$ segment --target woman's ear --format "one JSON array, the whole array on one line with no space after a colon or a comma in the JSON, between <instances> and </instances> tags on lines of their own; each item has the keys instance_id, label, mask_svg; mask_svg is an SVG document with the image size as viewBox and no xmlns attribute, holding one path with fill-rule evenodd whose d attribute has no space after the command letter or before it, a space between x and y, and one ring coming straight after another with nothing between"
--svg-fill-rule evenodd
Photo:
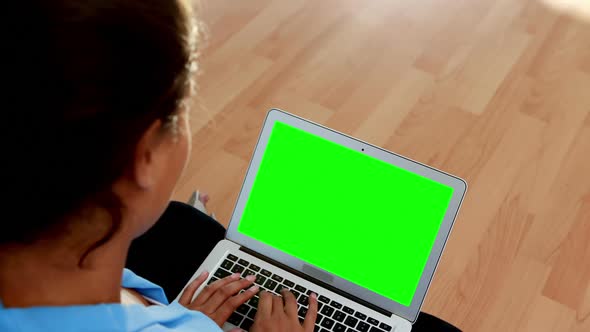
<instances>
[{"instance_id":1,"label":"woman's ear","mask_svg":"<svg viewBox=\"0 0 590 332\"><path fill-rule=\"evenodd\" d=\"M134 162L133 160L131 179L141 190L147 190L154 186L160 175L161 165L157 164L162 161L159 154L162 143L162 128L163 124L161 120L157 120L146 130L140 139L135 149Z\"/></svg>"}]
</instances>

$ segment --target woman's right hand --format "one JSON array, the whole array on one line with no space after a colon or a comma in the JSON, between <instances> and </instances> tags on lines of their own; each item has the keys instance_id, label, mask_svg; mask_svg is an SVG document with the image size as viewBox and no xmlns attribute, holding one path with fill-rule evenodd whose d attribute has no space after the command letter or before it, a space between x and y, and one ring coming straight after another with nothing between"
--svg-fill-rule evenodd
<instances>
[{"instance_id":1,"label":"woman's right hand","mask_svg":"<svg viewBox=\"0 0 590 332\"><path fill-rule=\"evenodd\" d=\"M238 307L246 302L251 298L255 296L259 289L257 285L250 287L254 283L254 276L249 276L245 278L241 279L239 274L234 274L225 278L218 280L207 286L193 299L195 293L200 286L204 283L208 276L208 273L204 272L196 279L188 285L178 302L189 309L202 312L214 321L221 327ZM250 286L245 292L239 293L239 291Z\"/></svg>"},{"instance_id":2,"label":"woman's right hand","mask_svg":"<svg viewBox=\"0 0 590 332\"><path fill-rule=\"evenodd\" d=\"M285 332L313 332L317 315L317 310L318 306L316 294L310 293L308 310L303 324L300 323L298 316L296 298L289 290L282 290L282 297L275 296L267 292L260 293L260 300L257 313L254 319L254 323L250 329L251 332L274 332L278 331Z\"/></svg>"}]
</instances>

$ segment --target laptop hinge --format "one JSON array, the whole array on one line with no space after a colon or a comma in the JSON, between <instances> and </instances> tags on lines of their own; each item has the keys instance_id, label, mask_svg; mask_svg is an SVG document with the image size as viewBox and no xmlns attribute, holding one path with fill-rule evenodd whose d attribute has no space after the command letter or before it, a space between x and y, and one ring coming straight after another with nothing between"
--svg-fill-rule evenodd
<instances>
[{"instance_id":1,"label":"laptop hinge","mask_svg":"<svg viewBox=\"0 0 590 332\"><path fill-rule=\"evenodd\" d=\"M386 316L392 317L392 313L355 296L334 287L324 282L276 261L261 254L240 245L240 250L246 253L256 257L273 265L275 265L291 273L311 282L331 291L342 296L369 308Z\"/></svg>"}]
</instances>

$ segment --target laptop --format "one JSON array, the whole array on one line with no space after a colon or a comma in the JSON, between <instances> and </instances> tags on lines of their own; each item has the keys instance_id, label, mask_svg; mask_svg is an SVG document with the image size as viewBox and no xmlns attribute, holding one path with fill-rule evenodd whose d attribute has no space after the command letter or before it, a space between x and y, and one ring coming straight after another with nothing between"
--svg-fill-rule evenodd
<instances>
[{"instance_id":1,"label":"laptop","mask_svg":"<svg viewBox=\"0 0 590 332\"><path fill-rule=\"evenodd\" d=\"M410 330L417 317L467 188L466 182L459 178L280 110L274 109L268 113L232 215L225 239L219 242L190 280L194 280L202 271L210 271L210 279L197 290L197 295L205 285L234 273L257 276L255 282L263 289L278 295L283 287L291 290L298 300L298 312L301 318L305 317L310 292L317 293L319 307L315 332L405 332ZM236 327L249 330L255 316L259 298L256 296L237 309L223 327L226 331Z\"/></svg>"}]
</instances>

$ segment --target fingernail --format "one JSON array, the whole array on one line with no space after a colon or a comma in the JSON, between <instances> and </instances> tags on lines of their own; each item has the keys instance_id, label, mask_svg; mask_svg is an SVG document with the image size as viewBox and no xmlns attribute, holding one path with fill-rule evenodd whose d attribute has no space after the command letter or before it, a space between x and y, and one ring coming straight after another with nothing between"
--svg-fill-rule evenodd
<instances>
[{"instance_id":1,"label":"fingernail","mask_svg":"<svg viewBox=\"0 0 590 332\"><path fill-rule=\"evenodd\" d=\"M245 279L252 282L257 278L253 275L248 275Z\"/></svg>"},{"instance_id":2,"label":"fingernail","mask_svg":"<svg viewBox=\"0 0 590 332\"><path fill-rule=\"evenodd\" d=\"M250 291L255 293L258 292L259 288L259 286L257 285L253 285L255 286L250 287L249 290Z\"/></svg>"},{"instance_id":3,"label":"fingernail","mask_svg":"<svg viewBox=\"0 0 590 332\"><path fill-rule=\"evenodd\" d=\"M200 275L200 277L206 276L208 273L207 271L203 271Z\"/></svg>"},{"instance_id":4,"label":"fingernail","mask_svg":"<svg viewBox=\"0 0 590 332\"><path fill-rule=\"evenodd\" d=\"M316 294L312 292L310 295L311 298L317 299L317 294Z\"/></svg>"},{"instance_id":5,"label":"fingernail","mask_svg":"<svg viewBox=\"0 0 590 332\"><path fill-rule=\"evenodd\" d=\"M239 273L235 273L231 275L231 278L233 279L237 279L241 276L240 275Z\"/></svg>"}]
</instances>

